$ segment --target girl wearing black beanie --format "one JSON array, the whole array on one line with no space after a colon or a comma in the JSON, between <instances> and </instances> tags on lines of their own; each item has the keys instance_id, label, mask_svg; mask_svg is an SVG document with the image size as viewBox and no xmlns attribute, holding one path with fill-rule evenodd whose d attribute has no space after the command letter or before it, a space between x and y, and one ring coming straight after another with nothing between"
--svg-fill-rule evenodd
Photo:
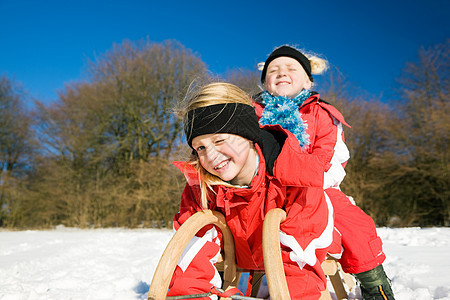
<instances>
[{"instance_id":1,"label":"girl wearing black beanie","mask_svg":"<svg viewBox=\"0 0 450 300\"><path fill-rule=\"evenodd\" d=\"M322 100L317 92L312 91L313 83L313 74L319 74L326 70L328 62L316 55L306 54L295 48L284 44L272 51L264 63L260 64L261 74L261 82L264 87L264 91L254 97L256 101L256 111L262 125L269 125L278 124L293 133L299 141L303 152L308 154L312 160L321 159L325 166L323 170L324 180L324 189L334 207L336 220L334 224L342 235L343 252L339 260L345 272L354 274L360 283L363 299L394 299L390 283L383 269L382 264L386 257L382 249L382 241L377 235L375 224L371 218L356 206L352 198L347 196L340 190L339 186L345 176L344 168L349 158L349 152L344 140L343 124L349 127L340 112L330 104Z\"/></svg>"}]
</instances>

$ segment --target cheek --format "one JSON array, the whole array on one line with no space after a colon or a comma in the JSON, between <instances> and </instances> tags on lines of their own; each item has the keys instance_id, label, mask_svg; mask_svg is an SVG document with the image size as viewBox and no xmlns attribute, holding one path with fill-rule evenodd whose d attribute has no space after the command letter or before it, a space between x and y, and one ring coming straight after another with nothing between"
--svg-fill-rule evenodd
<instances>
[{"instance_id":1,"label":"cheek","mask_svg":"<svg viewBox=\"0 0 450 300\"><path fill-rule=\"evenodd\" d=\"M273 82L274 81L269 78L265 81L264 86L265 90L266 90L272 93L273 92L275 87L276 87Z\"/></svg>"},{"instance_id":2,"label":"cheek","mask_svg":"<svg viewBox=\"0 0 450 300\"><path fill-rule=\"evenodd\" d=\"M295 85L299 90L304 89L310 89L312 85L311 82L308 77L301 76L297 76L295 80L296 84Z\"/></svg>"},{"instance_id":3,"label":"cheek","mask_svg":"<svg viewBox=\"0 0 450 300\"><path fill-rule=\"evenodd\" d=\"M199 156L198 160L199 160L200 165L205 169L208 170L208 166L206 158L203 156Z\"/></svg>"},{"instance_id":4,"label":"cheek","mask_svg":"<svg viewBox=\"0 0 450 300\"><path fill-rule=\"evenodd\" d=\"M249 150L249 144L246 142L245 142L238 145L233 149L234 159L236 162L241 163L246 161L248 156Z\"/></svg>"},{"instance_id":5,"label":"cheek","mask_svg":"<svg viewBox=\"0 0 450 300\"><path fill-rule=\"evenodd\" d=\"M312 85L312 83L309 78L307 74L303 70L302 74L298 74L297 77L297 79L302 88L306 89L310 89Z\"/></svg>"}]
</instances>

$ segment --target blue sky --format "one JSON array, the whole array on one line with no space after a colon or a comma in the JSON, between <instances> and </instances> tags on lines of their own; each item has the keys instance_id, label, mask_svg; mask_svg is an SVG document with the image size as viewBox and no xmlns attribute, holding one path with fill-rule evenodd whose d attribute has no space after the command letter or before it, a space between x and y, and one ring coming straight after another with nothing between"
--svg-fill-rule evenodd
<instances>
[{"instance_id":1,"label":"blue sky","mask_svg":"<svg viewBox=\"0 0 450 300\"><path fill-rule=\"evenodd\" d=\"M56 99L56 92L64 88L65 83L84 79L87 59L92 59L112 48L113 43L120 43L125 39L136 41L147 38L155 43L174 38L198 54L212 72L220 74L231 68L255 69L258 62L263 61L275 46L288 43L321 54L344 73L349 80L376 97L388 98L405 63L416 60L419 47L426 47L445 42L450 36L450 0L406 1L385 0L373 1L223 1L152 1L148 0L106 1L87 0L67 1L0 0L0 75L4 74L22 84L32 97L48 103Z\"/></svg>"}]
</instances>

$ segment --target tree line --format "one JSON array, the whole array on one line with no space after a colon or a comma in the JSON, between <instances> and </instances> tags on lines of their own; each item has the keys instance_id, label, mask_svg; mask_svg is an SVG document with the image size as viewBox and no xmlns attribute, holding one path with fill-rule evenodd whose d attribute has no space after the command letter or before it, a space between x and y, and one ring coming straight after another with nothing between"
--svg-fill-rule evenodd
<instances>
[{"instance_id":1,"label":"tree line","mask_svg":"<svg viewBox=\"0 0 450 300\"><path fill-rule=\"evenodd\" d=\"M106 227L115 226L138 227L170 227L173 215L178 211L179 199L185 183L183 175L172 165L171 161L186 159L191 151L182 142L183 134L181 121L172 112L193 81L206 80L212 76L206 65L197 54L174 40L160 43L123 41L87 65L87 79L66 85L58 95L57 101L46 105L36 100L34 109L26 108L24 87L4 74L0 78L0 226L10 228L45 228L60 224L81 227ZM449 41L432 47L419 49L417 61L406 64L398 83L397 98L383 102L358 90L335 69L330 71L319 89L322 97L341 111L352 128L345 131L351 157L346 168L347 174L341 188L347 194L381 226L450 226L449 180L449 149L450 115L448 89ZM225 74L223 80L236 84L251 94L258 92L259 72L235 69Z\"/></svg>"}]
</instances>

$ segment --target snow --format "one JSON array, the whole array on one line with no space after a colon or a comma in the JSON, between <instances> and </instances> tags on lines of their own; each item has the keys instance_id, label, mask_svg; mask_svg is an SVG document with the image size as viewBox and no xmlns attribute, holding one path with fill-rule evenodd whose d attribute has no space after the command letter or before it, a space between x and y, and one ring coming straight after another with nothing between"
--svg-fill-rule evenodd
<instances>
[{"instance_id":1,"label":"snow","mask_svg":"<svg viewBox=\"0 0 450 300\"><path fill-rule=\"evenodd\" d=\"M59 226L55 230L39 231L0 231L0 300L48 299L146 299L150 283L160 257L173 233L166 229L102 229L82 230ZM384 264L385 270L392 281L397 300L428 299L450 299L450 261L448 257L450 242L450 228L379 228L378 232L383 240L387 259Z\"/></svg>"}]
</instances>

